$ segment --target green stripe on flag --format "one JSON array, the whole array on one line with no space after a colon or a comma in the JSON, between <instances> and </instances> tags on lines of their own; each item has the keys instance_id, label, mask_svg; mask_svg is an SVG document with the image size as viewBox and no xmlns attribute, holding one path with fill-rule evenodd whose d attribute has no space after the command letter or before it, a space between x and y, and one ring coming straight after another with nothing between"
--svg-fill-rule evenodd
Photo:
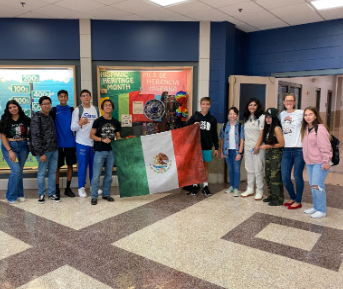
<instances>
[{"instance_id":1,"label":"green stripe on flag","mask_svg":"<svg viewBox=\"0 0 343 289\"><path fill-rule=\"evenodd\" d=\"M118 97L118 119L121 123L121 115L124 114L129 114L129 93L125 93L123 94L119 94Z\"/></svg>"},{"instance_id":2,"label":"green stripe on flag","mask_svg":"<svg viewBox=\"0 0 343 289\"><path fill-rule=\"evenodd\" d=\"M149 187L146 172L141 141L141 137L133 137L135 138L124 139L113 141L111 143L115 161L116 165L119 185L120 197L127 197L145 195L149 195Z\"/></svg>"}]
</instances>

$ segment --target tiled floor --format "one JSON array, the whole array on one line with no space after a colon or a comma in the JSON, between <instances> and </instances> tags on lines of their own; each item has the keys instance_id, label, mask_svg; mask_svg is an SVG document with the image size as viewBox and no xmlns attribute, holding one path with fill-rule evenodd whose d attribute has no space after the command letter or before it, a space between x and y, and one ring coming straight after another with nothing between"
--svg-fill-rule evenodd
<instances>
[{"instance_id":1,"label":"tiled floor","mask_svg":"<svg viewBox=\"0 0 343 289\"><path fill-rule=\"evenodd\" d=\"M343 196L341 186L327 184L328 213L326 218L314 220L302 212L311 206L310 189L306 184L302 210L289 210L285 207L270 207L265 203L249 198L234 198L232 194L224 194L225 185L210 185L214 195L206 199L200 192L198 196L191 196L181 189L162 194L140 197L119 199L118 188L113 188L112 194L116 195L114 204L100 200L97 206L90 206L90 198L62 198L62 203L53 203L48 199L44 205L37 204L37 192L33 190L26 191L27 202L10 205L3 200L4 191L0 191L0 289L56 289L85 289L121 288L130 289L175 289L257 288L343 288ZM246 185L243 181L240 189L244 189Z\"/></svg>"}]
</instances>

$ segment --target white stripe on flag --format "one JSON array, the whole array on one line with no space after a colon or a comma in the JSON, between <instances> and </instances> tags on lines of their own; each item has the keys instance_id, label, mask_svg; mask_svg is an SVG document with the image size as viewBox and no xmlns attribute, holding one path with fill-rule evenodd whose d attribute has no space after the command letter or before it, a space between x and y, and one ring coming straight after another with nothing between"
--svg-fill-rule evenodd
<instances>
[{"instance_id":1,"label":"white stripe on flag","mask_svg":"<svg viewBox=\"0 0 343 289\"><path fill-rule=\"evenodd\" d=\"M145 136L141 137L142 146L148 181L150 194L164 191L168 191L179 187L176 163L174 154L173 141L172 143L171 131L165 132L155 135Z\"/></svg>"}]
</instances>

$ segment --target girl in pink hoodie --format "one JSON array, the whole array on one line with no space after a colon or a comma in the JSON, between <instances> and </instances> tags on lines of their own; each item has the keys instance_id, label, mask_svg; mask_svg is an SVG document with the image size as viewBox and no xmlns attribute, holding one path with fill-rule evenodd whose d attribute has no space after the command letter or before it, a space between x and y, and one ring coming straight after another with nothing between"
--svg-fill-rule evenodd
<instances>
[{"instance_id":1,"label":"girl in pink hoodie","mask_svg":"<svg viewBox=\"0 0 343 289\"><path fill-rule=\"evenodd\" d=\"M324 123L315 107L307 107L304 111L304 119L301 130L303 149L303 155L306 165L311 191L313 198L313 207L304 211L305 213L310 214L312 218L321 218L326 216L326 194L324 182L331 166L332 150L330 141L331 137L328 127Z\"/></svg>"}]
</instances>

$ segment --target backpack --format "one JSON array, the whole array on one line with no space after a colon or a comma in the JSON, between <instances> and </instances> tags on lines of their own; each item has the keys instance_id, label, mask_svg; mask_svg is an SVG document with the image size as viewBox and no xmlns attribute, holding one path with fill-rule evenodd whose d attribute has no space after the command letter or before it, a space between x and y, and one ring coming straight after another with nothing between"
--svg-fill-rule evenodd
<instances>
[{"instance_id":1,"label":"backpack","mask_svg":"<svg viewBox=\"0 0 343 289\"><path fill-rule=\"evenodd\" d=\"M79 120L81 119L84 109L82 105L80 105L77 107L79 110ZM94 106L96 110L97 114L97 118L99 118L101 115L100 111L98 107Z\"/></svg>"},{"instance_id":2,"label":"backpack","mask_svg":"<svg viewBox=\"0 0 343 289\"><path fill-rule=\"evenodd\" d=\"M332 160L331 160L333 164L332 166L338 165L340 160L339 150L339 146L340 142L335 136L331 135L332 139L330 141L332 149ZM317 134L318 129L318 125L316 125L315 128L315 133Z\"/></svg>"},{"instance_id":3,"label":"backpack","mask_svg":"<svg viewBox=\"0 0 343 289\"><path fill-rule=\"evenodd\" d=\"M50 113L50 114L54 121L55 123L56 115L56 107L53 107L51 112ZM74 109L75 108L71 107L70 108L71 115L73 113Z\"/></svg>"}]
</instances>

